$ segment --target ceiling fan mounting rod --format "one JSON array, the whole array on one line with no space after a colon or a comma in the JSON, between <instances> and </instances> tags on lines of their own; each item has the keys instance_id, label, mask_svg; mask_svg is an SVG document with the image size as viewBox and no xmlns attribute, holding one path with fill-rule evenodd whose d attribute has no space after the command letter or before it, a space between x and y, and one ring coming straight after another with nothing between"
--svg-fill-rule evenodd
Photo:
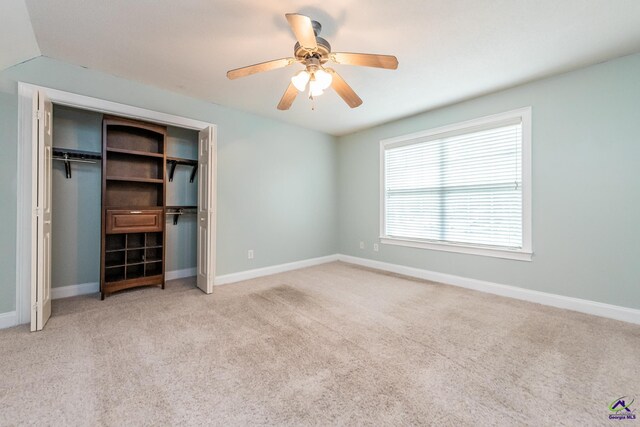
<instances>
[{"instance_id":1,"label":"ceiling fan mounting rod","mask_svg":"<svg viewBox=\"0 0 640 427\"><path fill-rule=\"evenodd\" d=\"M316 36L317 37L321 32L322 28L321 24L317 21L313 20L311 20L311 25L312 23L313 30Z\"/></svg>"}]
</instances>

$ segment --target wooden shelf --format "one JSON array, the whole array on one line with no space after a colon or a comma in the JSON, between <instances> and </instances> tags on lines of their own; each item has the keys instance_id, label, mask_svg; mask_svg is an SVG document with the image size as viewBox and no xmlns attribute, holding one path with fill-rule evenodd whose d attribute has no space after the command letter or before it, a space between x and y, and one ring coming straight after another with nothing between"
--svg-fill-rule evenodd
<instances>
[{"instance_id":1,"label":"wooden shelf","mask_svg":"<svg viewBox=\"0 0 640 427\"><path fill-rule=\"evenodd\" d=\"M117 249L105 250L106 253L123 252L121 251L131 250L150 249L159 249L163 247L164 246L158 245L154 246L150 246L134 247Z\"/></svg>"},{"instance_id":2,"label":"wooden shelf","mask_svg":"<svg viewBox=\"0 0 640 427\"><path fill-rule=\"evenodd\" d=\"M128 154L138 156L150 157L159 158L164 158L164 154L160 153L147 152L143 151L132 150L128 149L116 148L107 147L106 150L107 152L111 152L124 154Z\"/></svg>"},{"instance_id":3,"label":"wooden shelf","mask_svg":"<svg viewBox=\"0 0 640 427\"><path fill-rule=\"evenodd\" d=\"M105 265L106 270L107 269L114 268L119 268L137 265L141 265L146 263L157 262L155 261L139 261L130 263L125 264L111 265Z\"/></svg>"},{"instance_id":4,"label":"wooden shelf","mask_svg":"<svg viewBox=\"0 0 640 427\"><path fill-rule=\"evenodd\" d=\"M164 184L164 180L162 179L146 178L132 177L116 176L107 176L106 179L108 181L117 181L136 182L147 183L160 184Z\"/></svg>"},{"instance_id":5,"label":"wooden shelf","mask_svg":"<svg viewBox=\"0 0 640 427\"><path fill-rule=\"evenodd\" d=\"M148 276L130 279L119 278L113 281L105 280L105 292L109 293L134 287L147 286L162 286L164 281L164 277L161 273L153 276Z\"/></svg>"}]
</instances>

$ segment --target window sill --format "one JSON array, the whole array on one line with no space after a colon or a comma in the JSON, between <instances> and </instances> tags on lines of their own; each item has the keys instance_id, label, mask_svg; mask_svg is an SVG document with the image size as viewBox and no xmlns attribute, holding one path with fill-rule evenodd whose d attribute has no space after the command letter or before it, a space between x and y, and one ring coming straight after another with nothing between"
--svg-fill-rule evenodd
<instances>
[{"instance_id":1,"label":"window sill","mask_svg":"<svg viewBox=\"0 0 640 427\"><path fill-rule=\"evenodd\" d=\"M380 243L385 244L423 249L484 256L523 261L532 261L532 252L521 250L498 249L460 244L460 245L448 243L430 242L380 236Z\"/></svg>"}]
</instances>

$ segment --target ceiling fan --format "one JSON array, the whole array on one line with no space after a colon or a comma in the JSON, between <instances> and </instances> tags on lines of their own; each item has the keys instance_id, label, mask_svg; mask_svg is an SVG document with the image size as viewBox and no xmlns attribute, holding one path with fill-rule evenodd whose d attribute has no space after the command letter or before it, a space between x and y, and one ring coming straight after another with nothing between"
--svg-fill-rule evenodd
<instances>
[{"instance_id":1,"label":"ceiling fan","mask_svg":"<svg viewBox=\"0 0 640 427\"><path fill-rule=\"evenodd\" d=\"M322 94L330 85L338 94L352 109L362 104L362 100L337 72L331 68L325 67L326 62L331 61L341 64L374 67L388 69L397 69L398 63L396 56L355 53L332 52L330 44L324 39L318 36L321 30L321 24L302 14L285 14L286 18L297 40L294 49L294 56L265 62L228 71L226 76L230 79L235 79L258 73L290 66L295 63L301 63L306 68L293 76L289 85L277 106L281 110L288 110L299 93L308 89L310 99Z\"/></svg>"}]
</instances>

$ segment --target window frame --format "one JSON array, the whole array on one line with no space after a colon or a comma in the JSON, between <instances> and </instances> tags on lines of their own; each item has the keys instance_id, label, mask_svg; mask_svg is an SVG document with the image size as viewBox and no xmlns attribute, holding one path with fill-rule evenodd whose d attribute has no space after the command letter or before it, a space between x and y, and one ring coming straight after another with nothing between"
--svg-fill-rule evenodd
<instances>
[{"instance_id":1,"label":"window frame","mask_svg":"<svg viewBox=\"0 0 640 427\"><path fill-rule=\"evenodd\" d=\"M531 160L531 107L524 107L518 109L439 127L423 131L391 138L380 140L380 183L379 194L380 198L379 215L380 222L379 238L381 243L416 248L459 253L526 261L531 261L533 253L532 244L532 204L531 197L532 193ZM503 122L513 121L515 119L520 119L522 126L522 248L517 249L460 243L454 243L417 239L394 237L385 234L386 227L385 220L386 185L385 168L385 154L387 149L438 139L448 136L473 132L489 127L498 126Z\"/></svg>"}]
</instances>

